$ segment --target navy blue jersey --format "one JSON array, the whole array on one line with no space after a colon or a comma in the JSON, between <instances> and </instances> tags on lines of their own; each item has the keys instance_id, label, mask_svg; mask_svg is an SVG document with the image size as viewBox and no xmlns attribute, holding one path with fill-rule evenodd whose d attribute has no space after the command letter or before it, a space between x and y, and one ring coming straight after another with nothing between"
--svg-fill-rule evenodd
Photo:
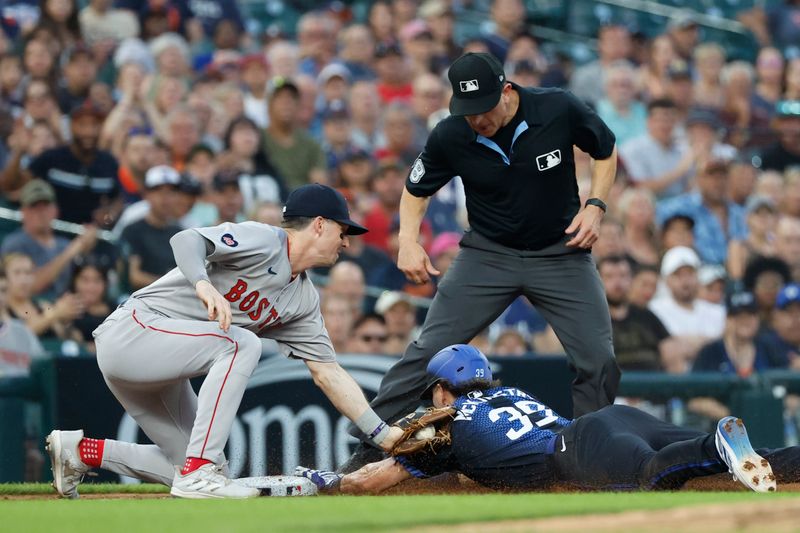
<instances>
[{"instance_id":1,"label":"navy blue jersey","mask_svg":"<svg viewBox=\"0 0 800 533\"><path fill-rule=\"evenodd\" d=\"M452 444L434 454L420 454L398 460L411 473L418 477L427 477L449 471L459 471L478 482L494 488L533 488L544 486L553 481L554 473L549 459L553 452L557 434L573 422L560 416L534 397L523 391L512 387L499 387L481 391L475 391L456 399L454 406L458 412L451 425Z\"/></svg>"}]
</instances>

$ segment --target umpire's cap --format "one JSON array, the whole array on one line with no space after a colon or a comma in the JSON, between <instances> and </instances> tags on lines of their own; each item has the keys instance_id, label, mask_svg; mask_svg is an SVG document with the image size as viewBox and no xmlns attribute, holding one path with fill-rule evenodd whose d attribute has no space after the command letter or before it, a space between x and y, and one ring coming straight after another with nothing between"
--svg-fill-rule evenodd
<instances>
[{"instance_id":1,"label":"umpire's cap","mask_svg":"<svg viewBox=\"0 0 800 533\"><path fill-rule=\"evenodd\" d=\"M283 217L314 217L318 216L335 221L348 227L347 235L358 235L366 233L368 229L353 221L350 217L347 201L341 193L328 186L320 184L308 184L300 187L291 192L283 209Z\"/></svg>"},{"instance_id":2,"label":"umpire's cap","mask_svg":"<svg viewBox=\"0 0 800 533\"><path fill-rule=\"evenodd\" d=\"M474 379L492 380L492 373L489 362L484 354L473 346L462 344L456 344L447 347L438 352L429 362L426 370L428 378L428 385L422 395L423 398L430 397L434 385L438 382L443 380L454 386L459 386Z\"/></svg>"},{"instance_id":3,"label":"umpire's cap","mask_svg":"<svg viewBox=\"0 0 800 533\"><path fill-rule=\"evenodd\" d=\"M455 116L476 115L484 113L492 109L498 104L506 78L501 64L493 55L486 53L468 53L458 58L449 68L448 77L452 86L453 95L450 101L449 107L451 115Z\"/></svg>"}]
</instances>

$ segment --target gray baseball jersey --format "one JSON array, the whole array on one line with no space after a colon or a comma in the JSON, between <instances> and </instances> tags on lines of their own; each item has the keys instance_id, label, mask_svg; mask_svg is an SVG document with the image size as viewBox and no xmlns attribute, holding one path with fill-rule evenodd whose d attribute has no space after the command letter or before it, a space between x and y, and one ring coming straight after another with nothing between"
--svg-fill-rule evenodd
<instances>
[{"instance_id":1,"label":"gray baseball jersey","mask_svg":"<svg viewBox=\"0 0 800 533\"><path fill-rule=\"evenodd\" d=\"M218 226L193 229L205 238L214 250L207 257L206 268L210 282L231 304L232 324L251 331L262 337L276 340L285 356L321 361L335 360L335 353L322 319L319 307L319 295L305 272L292 279L287 233L282 229L254 222L237 223L224 223ZM194 288L179 269L175 268L150 285L135 292L132 297L140 300L151 309L172 318L208 321L208 314L203 304L197 297Z\"/></svg>"}]
</instances>

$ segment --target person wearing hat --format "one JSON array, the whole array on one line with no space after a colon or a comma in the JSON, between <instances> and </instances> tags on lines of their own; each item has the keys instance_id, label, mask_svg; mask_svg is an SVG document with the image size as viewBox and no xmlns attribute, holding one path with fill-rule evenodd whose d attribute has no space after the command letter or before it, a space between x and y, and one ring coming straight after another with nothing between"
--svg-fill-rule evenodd
<instances>
[{"instance_id":1,"label":"person wearing hat","mask_svg":"<svg viewBox=\"0 0 800 533\"><path fill-rule=\"evenodd\" d=\"M778 209L772 199L766 196L753 195L748 200L745 206L747 233L746 238L741 240L732 240L729 245L727 265L729 277L733 280L741 280L746 267L755 256L770 257L776 255L775 242L775 233L778 221Z\"/></svg>"},{"instance_id":2,"label":"person wearing hat","mask_svg":"<svg viewBox=\"0 0 800 533\"><path fill-rule=\"evenodd\" d=\"M325 154L319 144L305 131L300 126L297 118L300 107L300 90L293 80L282 77L276 77L269 81L268 92L268 103L269 125L264 134L264 147L269 160L284 179L289 188L295 188L310 183L324 183L327 178Z\"/></svg>"},{"instance_id":3,"label":"person wearing hat","mask_svg":"<svg viewBox=\"0 0 800 533\"><path fill-rule=\"evenodd\" d=\"M11 253L21 253L30 257L35 266L33 285L33 294L52 302L67 290L75 258L91 253L96 243L96 227L89 225L85 226L84 231L71 240L54 233L51 223L58 217L58 207L55 202L55 191L49 183L40 179L33 179L22 188L20 195L22 227L3 238L0 255L4 256Z\"/></svg>"},{"instance_id":4,"label":"person wearing hat","mask_svg":"<svg viewBox=\"0 0 800 533\"><path fill-rule=\"evenodd\" d=\"M76 107L81 105L89 96L89 89L95 81L98 67L91 49L83 45L77 45L65 53L65 63L62 68L63 76L56 90L56 96L62 113L67 114Z\"/></svg>"},{"instance_id":5,"label":"person wearing hat","mask_svg":"<svg viewBox=\"0 0 800 533\"><path fill-rule=\"evenodd\" d=\"M267 111L267 82L269 81L270 67L263 53L247 54L240 60L241 80L244 87L244 114L258 125L262 129L267 128L269 124L269 119Z\"/></svg>"},{"instance_id":6,"label":"person wearing hat","mask_svg":"<svg viewBox=\"0 0 800 533\"><path fill-rule=\"evenodd\" d=\"M440 121L429 135L425 148L412 166L401 197L398 266L410 282L423 285L439 274L418 239L429 198L458 174L464 183L470 226L461 243L461 251L442 280L418 339L409 345L402 360L388 372L372 405L388 419L414 409L429 355L451 343L468 341L495 319L516 296L525 295L542 312L565 343L570 363L579 370L572 392L576 413L590 412L614 401L619 375L611 342L611 325L601 283L589 253L597 235L606 206L604 202L615 178L616 154L613 132L584 104L564 90L526 88L507 82L499 60L487 53L468 53L454 62L447 73L454 92L450 102L451 116ZM577 145L594 159L591 197L582 207L577 192L572 146Z\"/></svg>"},{"instance_id":7,"label":"person wearing hat","mask_svg":"<svg viewBox=\"0 0 800 533\"><path fill-rule=\"evenodd\" d=\"M731 162L738 156L737 148L720 141L724 133L723 125L716 110L704 107L694 107L689 109L685 124L687 140L695 150L700 160L719 159Z\"/></svg>"},{"instance_id":8,"label":"person wearing hat","mask_svg":"<svg viewBox=\"0 0 800 533\"><path fill-rule=\"evenodd\" d=\"M326 155L327 167L331 169L335 169L339 166L340 162L353 147L350 138L350 114L345 100L334 100L327 103L321 114L322 126L322 148Z\"/></svg>"},{"instance_id":9,"label":"person wearing hat","mask_svg":"<svg viewBox=\"0 0 800 533\"><path fill-rule=\"evenodd\" d=\"M374 311L384 318L389 339L384 344L385 354L401 354L415 336L417 326L416 317L416 308L407 295L400 291L384 291L375 303Z\"/></svg>"},{"instance_id":10,"label":"person wearing hat","mask_svg":"<svg viewBox=\"0 0 800 533\"><path fill-rule=\"evenodd\" d=\"M98 365L112 393L155 444L147 446L108 439L85 438L84 431L53 431L47 438L55 479L54 487L61 495L75 498L81 477L95 467L170 486L172 496L187 498L257 498L259 490L232 483L226 474L224 448L249 379L256 368L262 352L261 337L275 340L282 355L305 362L314 380L341 413L355 423L379 447L389 451L403 430L389 426L371 409L355 381L339 365L320 313L319 295L306 270L333 264L349 243L349 236L363 234L368 230L351 219L345 198L331 187L313 183L294 190L286 200L281 228L247 221L181 231L169 241L177 267L148 286L136 292L94 331ZM206 376L197 395L191 387L190 378ZM171 179L166 170L161 177Z\"/></svg>"},{"instance_id":11,"label":"person wearing hat","mask_svg":"<svg viewBox=\"0 0 800 533\"><path fill-rule=\"evenodd\" d=\"M700 348L708 342L721 336L724 329L725 311L723 306L712 304L698 298L699 286L698 271L702 263L696 252L690 248L680 246L668 250L661 262L661 278L665 281L667 292L651 301L648 307L662 322L671 336L679 340L682 344L676 368L685 370L690 367Z\"/></svg>"},{"instance_id":12,"label":"person wearing hat","mask_svg":"<svg viewBox=\"0 0 800 533\"><path fill-rule=\"evenodd\" d=\"M694 239L696 247L703 261L710 264L724 264L727 259L729 243L733 240L744 240L747 235L744 208L730 201L727 196L727 176L729 164L726 160L710 159L699 168L697 178L697 192L690 192L660 202L656 209L656 218L659 223L678 213L690 216L694 222Z\"/></svg>"},{"instance_id":13,"label":"person wearing hat","mask_svg":"<svg viewBox=\"0 0 800 533\"><path fill-rule=\"evenodd\" d=\"M234 169L222 170L215 175L212 182L212 188L214 192L212 196L212 201L216 206L218 215L216 224L221 224L227 222L243 222L245 219L243 214L244 200L240 184L240 172Z\"/></svg>"},{"instance_id":14,"label":"person wearing hat","mask_svg":"<svg viewBox=\"0 0 800 533\"><path fill-rule=\"evenodd\" d=\"M760 169L765 170L775 170L782 172L791 166L800 166L800 100L784 100L777 102L775 109L772 128L778 135L777 141L761 149L759 155Z\"/></svg>"},{"instance_id":15,"label":"person wearing hat","mask_svg":"<svg viewBox=\"0 0 800 533\"><path fill-rule=\"evenodd\" d=\"M694 11L690 9L683 9L675 12L667 24L666 30L666 34L672 42L676 53L682 59L687 62L687 64L691 62L694 49L696 48L699 38L699 28L696 15Z\"/></svg>"},{"instance_id":16,"label":"person wearing hat","mask_svg":"<svg viewBox=\"0 0 800 533\"><path fill-rule=\"evenodd\" d=\"M765 336L776 345L780 353L785 359L792 369L800 369L800 284L790 283L783 286L776 297L770 329Z\"/></svg>"},{"instance_id":17,"label":"person wearing hat","mask_svg":"<svg viewBox=\"0 0 800 533\"><path fill-rule=\"evenodd\" d=\"M411 71L407 63L402 49L396 43L378 43L375 49L375 60L374 65L377 77L377 89L381 104L387 105L394 101L409 102L413 91L411 83Z\"/></svg>"},{"instance_id":18,"label":"person wearing hat","mask_svg":"<svg viewBox=\"0 0 800 533\"><path fill-rule=\"evenodd\" d=\"M131 290L137 290L148 285L176 266L169 243L170 239L182 229L176 222L177 206L177 190L182 178L177 170L169 166L159 165L149 169L145 176L143 196L147 204L147 211L143 218L129 224L122 232L120 238L120 246L127 265L127 281Z\"/></svg>"},{"instance_id":19,"label":"person wearing hat","mask_svg":"<svg viewBox=\"0 0 800 533\"><path fill-rule=\"evenodd\" d=\"M101 226L111 226L123 208L118 180L118 162L111 153L99 148L99 137L105 114L88 100L70 113L71 141L67 144L45 151L33 160L23 174L25 181L37 177L47 181L53 186L61 220L81 224L94 222Z\"/></svg>"}]
</instances>

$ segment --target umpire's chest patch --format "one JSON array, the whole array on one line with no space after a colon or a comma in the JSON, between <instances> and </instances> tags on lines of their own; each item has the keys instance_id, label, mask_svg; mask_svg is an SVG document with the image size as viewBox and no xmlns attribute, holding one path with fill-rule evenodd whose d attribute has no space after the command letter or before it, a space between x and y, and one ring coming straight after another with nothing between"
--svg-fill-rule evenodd
<instances>
[{"instance_id":1,"label":"umpire's chest patch","mask_svg":"<svg viewBox=\"0 0 800 533\"><path fill-rule=\"evenodd\" d=\"M536 159L537 167L539 171L545 171L553 168L557 166L561 163L561 152L559 148L550 152L537 156Z\"/></svg>"},{"instance_id":2,"label":"umpire's chest patch","mask_svg":"<svg viewBox=\"0 0 800 533\"><path fill-rule=\"evenodd\" d=\"M418 183L425 173L425 168L421 158L417 158L413 166L410 174L410 178L409 178L412 183Z\"/></svg>"}]
</instances>

